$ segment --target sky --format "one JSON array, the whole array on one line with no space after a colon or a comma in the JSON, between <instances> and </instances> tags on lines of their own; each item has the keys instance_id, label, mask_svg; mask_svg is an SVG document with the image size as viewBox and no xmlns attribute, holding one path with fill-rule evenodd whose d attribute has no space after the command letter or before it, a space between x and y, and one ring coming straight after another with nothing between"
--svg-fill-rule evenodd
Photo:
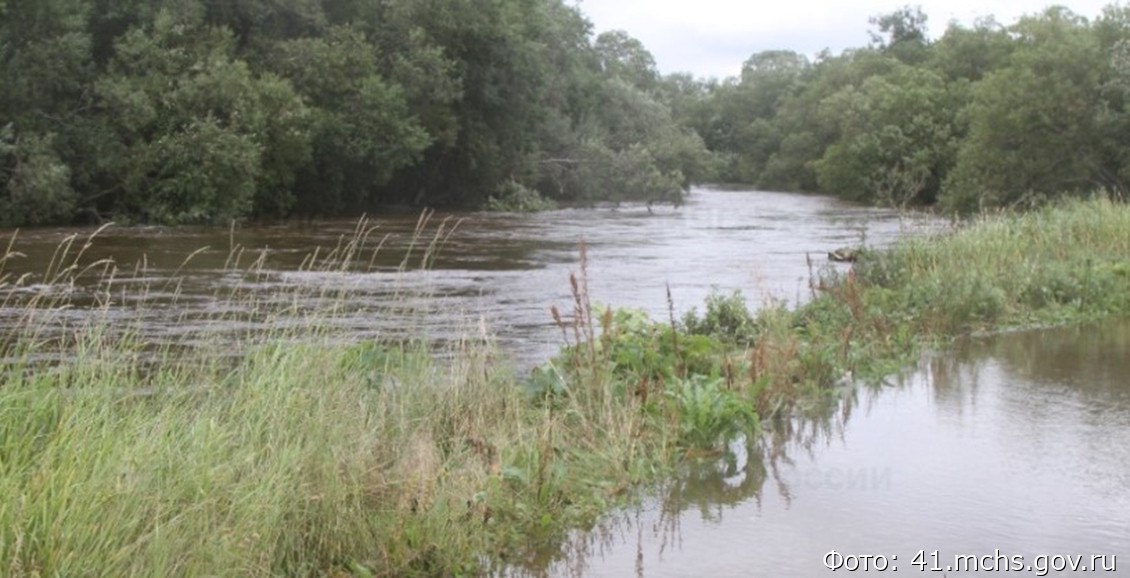
<instances>
[{"instance_id":1,"label":"sky","mask_svg":"<svg viewBox=\"0 0 1130 578\"><path fill-rule=\"evenodd\" d=\"M928 17L927 27L932 38L941 35L951 20L969 25L978 17L993 15L1002 24L1013 24L1021 15L1036 13L1053 4L1062 4L1081 16L1094 19L1111 0L903 0L573 0L592 22L596 33L611 30L624 30L642 42L654 56L662 73L689 72L698 77L725 77L738 75L743 61L756 52L773 49L787 49L813 56L827 47L835 55L847 48L865 47L869 42L870 17L890 13L906 5L920 6Z\"/></svg>"}]
</instances>

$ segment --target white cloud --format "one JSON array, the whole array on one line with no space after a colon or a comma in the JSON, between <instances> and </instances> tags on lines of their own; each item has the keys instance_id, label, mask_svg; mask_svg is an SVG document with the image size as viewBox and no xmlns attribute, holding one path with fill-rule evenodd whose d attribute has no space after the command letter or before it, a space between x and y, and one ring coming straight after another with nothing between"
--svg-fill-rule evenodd
<instances>
[{"instance_id":1,"label":"white cloud","mask_svg":"<svg viewBox=\"0 0 1130 578\"><path fill-rule=\"evenodd\" d=\"M940 34L952 19L969 24L977 17L992 15L1006 25L1022 15L1035 13L1054 3L1046 0L886 0L777 0L773 2L755 2L730 0L579 0L580 9L593 21L596 32L619 28L640 39L655 56L662 72L688 71L698 76L724 77L738 74L742 62L753 53L770 49L789 49L812 55L827 47L836 54L845 49L865 46L868 42L869 18L894 11L906 5L921 6L929 18L928 26L933 34ZM1102 7L1113 2L1100 0L1065 0L1060 2L1079 14L1091 18L1100 14Z\"/></svg>"}]
</instances>

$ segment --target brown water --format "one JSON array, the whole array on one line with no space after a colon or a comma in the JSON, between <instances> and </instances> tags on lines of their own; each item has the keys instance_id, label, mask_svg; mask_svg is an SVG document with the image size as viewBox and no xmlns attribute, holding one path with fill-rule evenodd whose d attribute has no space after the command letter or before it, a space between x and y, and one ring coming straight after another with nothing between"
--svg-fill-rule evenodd
<instances>
[{"instance_id":1,"label":"brown water","mask_svg":"<svg viewBox=\"0 0 1130 578\"><path fill-rule=\"evenodd\" d=\"M1013 564L1012 556L1024 556L1022 575L1067 575L1051 570L1070 562L1051 556L1104 556L1090 571L1100 576L1130 575L1130 320L1088 327L1013 333L964 343L955 353L934 357L896 385L856 391L825 417L796 423L796 429L755 454L768 457L692 471L635 510L614 516L597 531L578 535L566 554L554 553L556 561L533 573L555 576L815 576L835 574L823 565L827 554L886 556L887 572L956 576L997 575ZM947 570L957 555L977 555L980 572Z\"/></svg>"},{"instance_id":2,"label":"brown water","mask_svg":"<svg viewBox=\"0 0 1130 578\"><path fill-rule=\"evenodd\" d=\"M546 552L521 570L550 575L637 576L812 576L832 573L822 565L825 554L884 555L904 573L920 571L912 563L916 553L939 551L939 568L958 554L1053 555L1114 555L1130 559L1130 322L1079 329L1014 334L969 343L955 355L937 356L894 386L856 391L826 414L798 421L753 449L737 444L728 461L689 469L636 511L618 513L592 533L579 533L565 551ZM935 221L849 205L823 197L700 189L680 209L627 206L618 209L564 210L532 215L436 214L417 232L419 215L376 215L364 249L333 270L303 264L318 247L321 254L356 235L357 221L330 221L230 229L111 228L96 235L79 261L80 268L112 258L69 284L48 283L44 275L61 241L77 235L76 253L92 230L46 229L20 232L0 276L0 329L19 329L31 298L53 303L51 328L66 332L89 317L106 316L112 329L136 328L148 343L197 344L309 323L312 316L345 339L413 336L443 343L485 331L524 366L542 361L558 349L562 338L549 316L549 306L569 307L569 273L578 269L578 245L583 238L589 248L590 289L594 300L643 309L666 320L668 285L678 314L701 303L714 287L742 290L753 304L768 297L797 303L809 295L810 264L823 267L828 250L865 241L873 246L942 226ZM438 235L443 241L428 267L420 268L426 246Z\"/></svg>"},{"instance_id":3,"label":"brown water","mask_svg":"<svg viewBox=\"0 0 1130 578\"><path fill-rule=\"evenodd\" d=\"M0 284L0 326L19 324L28 296L48 294L80 306L56 314L70 324L89 316L91 303L108 300L112 305L97 312L111 318L113 327L137 327L150 343L191 344L268 328L304 324L314 314L348 339L412 336L442 343L481 333L480 324L522 365L536 364L552 355L563 341L548 312L551 305L570 309L569 273L578 269L578 244L584 239L589 251L590 294L594 300L618 306L643 308L660 320L668 317L666 289L669 285L677 315L701 303L713 287L742 290L753 305L769 296L794 302L807 297L810 269L805 256L811 252L815 266L824 266L828 250L862 241L879 246L902 234L939 226L936 221L851 205L823 197L775 193L697 189L683 207L562 210L531 215L476 213L434 215L420 228L418 214L374 215L365 249L331 272L302 265L320 247L319 256L357 235L357 220L234 228L109 228L94 237L79 266L111 258L120 272L107 282L104 267L96 267L71 287L45 283L44 275L61 241L77 235L73 255L93 230L45 229L19 232L13 249L25 255L6 262L7 288ZM434 260L421 269L425 247L440 237ZM15 287L13 281L24 273L32 274ZM0 243L11 239L11 231L0 233ZM285 305L284 315L267 314Z\"/></svg>"}]
</instances>

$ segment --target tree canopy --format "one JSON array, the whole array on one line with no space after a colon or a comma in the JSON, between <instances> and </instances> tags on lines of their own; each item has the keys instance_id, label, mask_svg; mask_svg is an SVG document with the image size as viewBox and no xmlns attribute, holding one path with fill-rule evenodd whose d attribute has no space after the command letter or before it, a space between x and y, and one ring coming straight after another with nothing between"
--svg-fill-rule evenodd
<instances>
[{"instance_id":1,"label":"tree canopy","mask_svg":"<svg viewBox=\"0 0 1130 578\"><path fill-rule=\"evenodd\" d=\"M678 123L662 96L654 60L639 41L620 31L593 37L591 25L573 5L555 0L1 0L0 16L0 226L114 219L172 224L222 222L244 218L351 213L391 204L478 206L520 191L553 200L580 201L635 199L678 201L692 179L701 177L709 155L695 131Z\"/></svg>"},{"instance_id":2,"label":"tree canopy","mask_svg":"<svg viewBox=\"0 0 1130 578\"><path fill-rule=\"evenodd\" d=\"M1112 4L1093 22L1058 6L1025 17L1006 27L987 17L967 26L952 22L937 40L930 40L925 13L910 6L873 18L872 45L834 55L824 52L812 64L797 54L773 50L751 55L739 77L716 84L678 119L697 130L721 163L716 178L778 190L822 192L862 201L903 206L937 204L948 211L967 212L987 207L1021 205L1060 195L1102 190L1124 199L1130 182L1130 126L1126 107L1130 75L1130 9Z\"/></svg>"},{"instance_id":3,"label":"tree canopy","mask_svg":"<svg viewBox=\"0 0 1130 578\"><path fill-rule=\"evenodd\" d=\"M302 215L350 214L389 204L513 208L632 199L678 203L692 182L729 181L775 190L821 192L872 203L937 206L962 212L1102 189L1124 199L1130 178L1130 8L1112 4L1093 22L1058 6L1006 26L986 17L968 26L952 23L933 40L922 9L906 7L873 18L870 45L811 57L784 49L752 53L734 78L701 80L685 73L662 75L646 46L623 30L596 34L573 2L555 0L0 0L0 226L116 220L177 224Z\"/></svg>"}]
</instances>

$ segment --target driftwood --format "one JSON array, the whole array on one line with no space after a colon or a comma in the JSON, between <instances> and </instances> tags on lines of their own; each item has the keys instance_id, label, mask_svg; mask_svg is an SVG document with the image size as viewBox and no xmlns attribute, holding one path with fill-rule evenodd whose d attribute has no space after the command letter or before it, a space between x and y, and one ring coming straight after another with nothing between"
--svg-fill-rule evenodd
<instances>
[{"instance_id":1,"label":"driftwood","mask_svg":"<svg viewBox=\"0 0 1130 578\"><path fill-rule=\"evenodd\" d=\"M835 262L855 262L859 255L859 249L850 247L843 247L828 253L828 260Z\"/></svg>"}]
</instances>

